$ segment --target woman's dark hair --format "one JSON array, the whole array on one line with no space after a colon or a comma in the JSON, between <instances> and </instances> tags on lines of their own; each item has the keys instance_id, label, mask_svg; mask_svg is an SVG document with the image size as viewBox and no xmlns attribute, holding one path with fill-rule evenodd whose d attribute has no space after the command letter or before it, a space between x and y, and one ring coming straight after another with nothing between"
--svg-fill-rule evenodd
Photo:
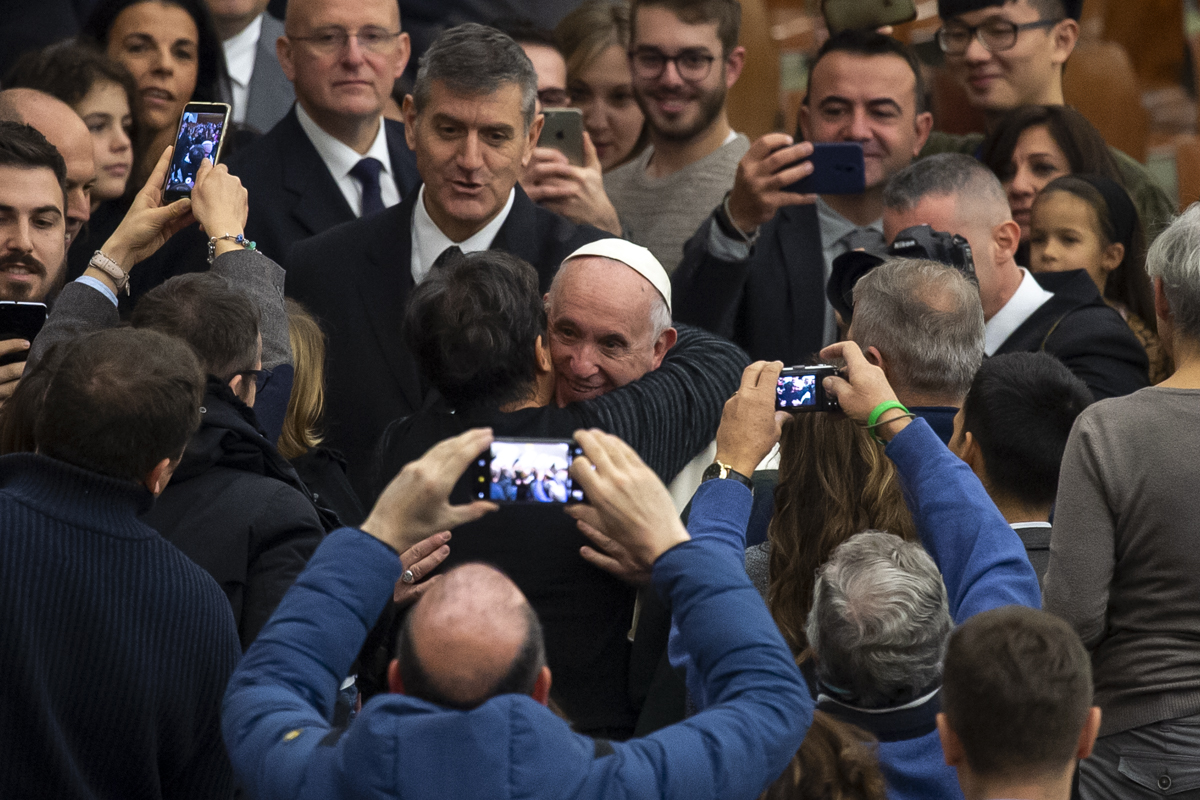
<instances>
[{"instance_id":1,"label":"woman's dark hair","mask_svg":"<svg viewBox=\"0 0 1200 800\"><path fill-rule=\"evenodd\" d=\"M413 291L403 323L404 338L423 374L455 409L464 410L474 407L497 407L528 396L537 380L536 339L546 334L547 321L535 268L521 259L497 250L445 257Z\"/></svg>"},{"instance_id":2,"label":"woman's dark hair","mask_svg":"<svg viewBox=\"0 0 1200 800\"><path fill-rule=\"evenodd\" d=\"M199 102L225 102L231 95L229 81L222 44L217 34L206 6L202 0L100 0L83 26L82 35L104 48L107 44L110 31L118 15L128 7L145 2L152 2L179 7L189 14L196 25L198 33L198 69L196 87L190 99Z\"/></svg>"},{"instance_id":3,"label":"woman's dark hair","mask_svg":"<svg viewBox=\"0 0 1200 800\"><path fill-rule=\"evenodd\" d=\"M137 87L133 78L125 67L107 56L94 42L64 42L36 51L25 52L15 63L3 79L4 88L30 88L49 94L72 106L83 100L97 82L106 81L117 84L124 90L131 110L136 108Z\"/></svg>"},{"instance_id":4,"label":"woman's dark hair","mask_svg":"<svg viewBox=\"0 0 1200 800\"><path fill-rule=\"evenodd\" d=\"M822 711L815 711L812 723L799 750L785 770L764 792L761 800L886 800L886 787L878 757L878 743L875 737L860 728L837 720Z\"/></svg>"},{"instance_id":5,"label":"woman's dark hair","mask_svg":"<svg viewBox=\"0 0 1200 800\"><path fill-rule=\"evenodd\" d=\"M1031 105L1015 108L999 119L982 144L980 160L1003 181L1010 179L1013 173L1012 157L1021 135L1030 128L1045 125L1050 135L1066 157L1072 173L1087 173L1100 175L1120 183L1121 177L1115 161L1100 132L1078 112L1068 106L1050 105Z\"/></svg>"},{"instance_id":6,"label":"woman's dark hair","mask_svg":"<svg viewBox=\"0 0 1200 800\"><path fill-rule=\"evenodd\" d=\"M1064 192L1079 198L1091 206L1099 223L1098 233L1106 245L1121 243L1124 247L1124 256L1117 268L1110 272L1103 293L1104 297L1122 305L1126 309L1135 314L1156 334L1157 328L1152 285L1145 269L1145 241L1144 230L1135 206L1119 183L1107 181L1088 175L1061 176L1045 186L1039 196L1045 196L1052 192ZM1097 185L1107 188L1103 193Z\"/></svg>"}]
</instances>

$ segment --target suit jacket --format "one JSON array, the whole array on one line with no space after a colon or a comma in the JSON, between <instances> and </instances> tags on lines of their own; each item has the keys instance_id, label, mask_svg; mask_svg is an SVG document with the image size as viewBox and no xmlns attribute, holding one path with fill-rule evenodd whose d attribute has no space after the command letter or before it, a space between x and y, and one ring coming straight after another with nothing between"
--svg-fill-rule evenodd
<instances>
[{"instance_id":1,"label":"suit jacket","mask_svg":"<svg viewBox=\"0 0 1200 800\"><path fill-rule=\"evenodd\" d=\"M328 337L326 384L326 444L341 451L347 459L351 482L360 497L370 497L374 447L389 422L422 408L426 394L415 362L402 340L401 327L409 295L415 284L411 272L411 219L419 192L414 190L400 203L374 216L341 225L293 246L286 260L286 293L305 304L320 321ZM585 243L610 236L594 227L577 225L534 204L518 185L514 205L491 246L529 261L537 271L543 293L564 258Z\"/></svg>"},{"instance_id":2,"label":"suit jacket","mask_svg":"<svg viewBox=\"0 0 1200 800\"><path fill-rule=\"evenodd\" d=\"M264 14L260 36L257 43L253 71L248 89L246 118L243 125L257 132L264 133L270 130L287 115L295 99L293 86L284 74L279 64L276 53L276 40L284 34L284 23L269 14Z\"/></svg>"},{"instance_id":3,"label":"suit jacket","mask_svg":"<svg viewBox=\"0 0 1200 800\"><path fill-rule=\"evenodd\" d=\"M322 159L301 127L294 108L267 133L239 152L229 163L230 172L238 176L249 193L249 214L245 234L255 241L259 249L271 258L282 259L292 244L342 223L353 221L356 217ZM403 124L384 119L394 178L402 196L418 185L419 179L413 154L405 142Z\"/></svg>"},{"instance_id":4,"label":"suit jacket","mask_svg":"<svg viewBox=\"0 0 1200 800\"><path fill-rule=\"evenodd\" d=\"M1119 314L1104 302L1090 277L1082 270L1036 274L1039 285L1055 294L1012 333L997 350L996 354L1044 350L1057 358L1088 386L1097 400L1131 393L1149 385L1148 360L1145 350Z\"/></svg>"},{"instance_id":5,"label":"suit jacket","mask_svg":"<svg viewBox=\"0 0 1200 800\"><path fill-rule=\"evenodd\" d=\"M708 252L711 216L685 245L683 259L671 278L674 317L677 321L698 326L730 339L747 351L753 360L779 360L786 364L806 364L823 345L825 318L825 267L818 219L815 205L783 207L763 228L748 260L731 263Z\"/></svg>"}]
</instances>

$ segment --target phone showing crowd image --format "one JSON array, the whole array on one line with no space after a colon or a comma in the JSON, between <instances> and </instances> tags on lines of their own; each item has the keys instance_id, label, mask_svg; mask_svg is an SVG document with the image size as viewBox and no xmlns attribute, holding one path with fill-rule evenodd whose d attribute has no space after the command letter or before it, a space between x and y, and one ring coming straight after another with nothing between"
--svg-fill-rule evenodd
<instances>
[{"instance_id":1,"label":"phone showing crowd image","mask_svg":"<svg viewBox=\"0 0 1200 800\"><path fill-rule=\"evenodd\" d=\"M539 137L538 146L551 148L563 153L571 164L578 166L584 166L583 127L582 113L579 109L567 108L554 108L543 110L544 124Z\"/></svg>"},{"instance_id":2,"label":"phone showing crowd image","mask_svg":"<svg viewBox=\"0 0 1200 800\"><path fill-rule=\"evenodd\" d=\"M837 374L837 368L831 365L794 366L782 370L778 379L776 395L776 409L791 412L830 411L839 409L836 399L826 394L823 384L823 379Z\"/></svg>"},{"instance_id":3,"label":"phone showing crowd image","mask_svg":"<svg viewBox=\"0 0 1200 800\"><path fill-rule=\"evenodd\" d=\"M574 440L508 438L494 440L488 451L477 459L473 492L477 499L513 504L559 504L585 502L583 491L575 486L568 471L575 457L583 453Z\"/></svg>"},{"instance_id":4,"label":"phone showing crowd image","mask_svg":"<svg viewBox=\"0 0 1200 800\"><path fill-rule=\"evenodd\" d=\"M223 103L188 103L183 112L175 141L175 148L163 189L163 202L169 203L184 197L189 197L194 186L196 174L202 161L207 158L215 165L219 160L231 111L230 105Z\"/></svg>"}]
</instances>

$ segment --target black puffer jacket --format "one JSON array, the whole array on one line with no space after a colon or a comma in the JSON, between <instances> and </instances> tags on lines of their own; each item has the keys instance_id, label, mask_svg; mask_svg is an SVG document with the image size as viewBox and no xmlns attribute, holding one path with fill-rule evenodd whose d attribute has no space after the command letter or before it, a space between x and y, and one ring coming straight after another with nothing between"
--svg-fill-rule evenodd
<instances>
[{"instance_id":1,"label":"black puffer jacket","mask_svg":"<svg viewBox=\"0 0 1200 800\"><path fill-rule=\"evenodd\" d=\"M231 602L243 650L253 641L326 533L338 525L336 515L318 507L295 471L264 436L252 411L225 385L210 376L204 400L201 427L192 438L170 482L143 520L215 577Z\"/></svg>"}]
</instances>

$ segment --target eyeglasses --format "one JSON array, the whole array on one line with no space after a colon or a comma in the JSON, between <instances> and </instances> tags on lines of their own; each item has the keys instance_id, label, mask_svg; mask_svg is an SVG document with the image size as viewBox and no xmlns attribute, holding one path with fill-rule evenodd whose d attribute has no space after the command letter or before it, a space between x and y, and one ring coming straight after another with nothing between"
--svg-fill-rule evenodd
<instances>
[{"instance_id":1,"label":"eyeglasses","mask_svg":"<svg viewBox=\"0 0 1200 800\"><path fill-rule=\"evenodd\" d=\"M570 103L570 95L565 89L559 88L547 88L538 91L537 96L543 107L551 108L568 106Z\"/></svg>"},{"instance_id":2,"label":"eyeglasses","mask_svg":"<svg viewBox=\"0 0 1200 800\"><path fill-rule=\"evenodd\" d=\"M253 378L257 392L261 392L271 374L270 370L263 369L242 370L235 374L248 378Z\"/></svg>"},{"instance_id":3,"label":"eyeglasses","mask_svg":"<svg viewBox=\"0 0 1200 800\"><path fill-rule=\"evenodd\" d=\"M371 53L381 54L390 52L401 32L391 32L382 28L369 26L361 29L356 33L352 34L341 28L331 28L321 29L309 36L287 36L292 41L306 42L315 52L327 55L344 52L351 38L356 39L360 48Z\"/></svg>"},{"instance_id":4,"label":"eyeglasses","mask_svg":"<svg viewBox=\"0 0 1200 800\"><path fill-rule=\"evenodd\" d=\"M977 39L984 48L991 52L1007 51L1015 46L1020 31L1038 28L1046 28L1056 26L1062 20L1042 20L1021 24L1002 19L990 19L977 26L967 26L959 24L945 25L939 29L936 36L940 48L945 54L956 56L965 54L973 38Z\"/></svg>"},{"instance_id":5,"label":"eyeglasses","mask_svg":"<svg viewBox=\"0 0 1200 800\"><path fill-rule=\"evenodd\" d=\"M668 63L674 63L678 73L683 80L690 82L698 82L704 80L710 73L716 57L704 50L685 50L673 56L669 56L656 48L640 48L629 53L633 72L640 78L647 80L656 79L662 75Z\"/></svg>"}]
</instances>

